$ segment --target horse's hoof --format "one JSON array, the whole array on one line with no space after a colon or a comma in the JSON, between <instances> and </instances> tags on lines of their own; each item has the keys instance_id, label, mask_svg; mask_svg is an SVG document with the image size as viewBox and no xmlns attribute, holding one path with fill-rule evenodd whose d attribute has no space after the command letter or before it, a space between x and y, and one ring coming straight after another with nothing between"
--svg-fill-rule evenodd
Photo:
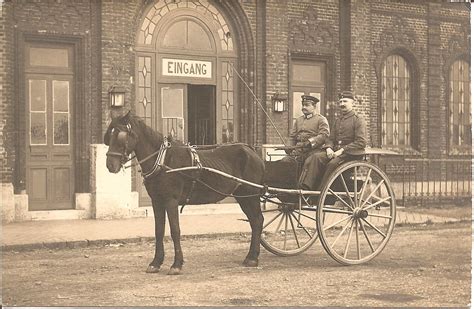
<instances>
[{"instance_id":1,"label":"horse's hoof","mask_svg":"<svg viewBox=\"0 0 474 309\"><path fill-rule=\"evenodd\" d=\"M255 260L245 259L243 263L243 266L248 267L257 267L258 265L258 260Z\"/></svg>"},{"instance_id":2,"label":"horse's hoof","mask_svg":"<svg viewBox=\"0 0 474 309\"><path fill-rule=\"evenodd\" d=\"M156 267L158 266L149 265L146 271L146 273L158 273L160 270L160 266Z\"/></svg>"},{"instance_id":3,"label":"horse's hoof","mask_svg":"<svg viewBox=\"0 0 474 309\"><path fill-rule=\"evenodd\" d=\"M181 269L179 268L171 267L168 273L168 275L179 275L181 273Z\"/></svg>"}]
</instances>

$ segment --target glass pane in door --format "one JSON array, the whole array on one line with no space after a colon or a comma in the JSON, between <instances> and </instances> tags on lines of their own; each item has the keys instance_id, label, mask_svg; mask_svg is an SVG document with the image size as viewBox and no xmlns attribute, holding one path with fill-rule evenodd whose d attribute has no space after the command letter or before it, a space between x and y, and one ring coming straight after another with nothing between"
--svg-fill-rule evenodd
<instances>
[{"instance_id":1,"label":"glass pane in door","mask_svg":"<svg viewBox=\"0 0 474 309\"><path fill-rule=\"evenodd\" d=\"M184 130L184 89L180 88L162 87L161 90L161 101L163 125L163 134L170 135L175 139L182 141L184 141L185 137Z\"/></svg>"},{"instance_id":2,"label":"glass pane in door","mask_svg":"<svg viewBox=\"0 0 474 309\"><path fill-rule=\"evenodd\" d=\"M295 120L295 119L301 116L302 114L301 107L302 109L301 100L301 96L304 95L304 92L296 91L294 92L293 93L293 102L292 106L293 108L292 112L293 124Z\"/></svg>"}]
</instances>

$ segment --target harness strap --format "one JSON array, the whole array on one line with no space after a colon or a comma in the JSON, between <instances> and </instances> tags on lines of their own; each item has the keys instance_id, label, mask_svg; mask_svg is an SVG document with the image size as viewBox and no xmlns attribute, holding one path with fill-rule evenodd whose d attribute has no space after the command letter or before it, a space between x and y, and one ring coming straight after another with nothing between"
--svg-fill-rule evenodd
<instances>
[{"instance_id":1,"label":"harness strap","mask_svg":"<svg viewBox=\"0 0 474 309\"><path fill-rule=\"evenodd\" d=\"M171 146L172 145L168 142L167 137L164 137L162 145L161 145L156 159L152 169L148 172L143 172L142 170L142 176L144 179L144 181L151 177L160 171L164 163L167 151Z\"/></svg>"},{"instance_id":2,"label":"harness strap","mask_svg":"<svg viewBox=\"0 0 474 309\"><path fill-rule=\"evenodd\" d=\"M198 166L200 169L202 166L202 165L198 154L194 146L189 146L190 153L191 157L191 166Z\"/></svg>"},{"instance_id":3,"label":"harness strap","mask_svg":"<svg viewBox=\"0 0 474 309\"><path fill-rule=\"evenodd\" d=\"M191 198L191 196L193 192L197 181L200 178L202 170L201 171L202 165L200 159L195 146L192 146L188 143L187 145L190 153L191 161L191 166L197 166L199 169L196 177L193 177L193 179L191 183L191 187L189 191L188 192L185 202L181 205L180 213L182 213L184 208L189 202Z\"/></svg>"}]
</instances>

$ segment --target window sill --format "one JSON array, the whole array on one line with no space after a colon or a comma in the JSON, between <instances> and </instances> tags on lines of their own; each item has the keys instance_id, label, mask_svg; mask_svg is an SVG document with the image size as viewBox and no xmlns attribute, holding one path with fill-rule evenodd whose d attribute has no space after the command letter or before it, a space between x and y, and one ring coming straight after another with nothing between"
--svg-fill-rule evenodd
<instances>
[{"instance_id":1,"label":"window sill","mask_svg":"<svg viewBox=\"0 0 474 309\"><path fill-rule=\"evenodd\" d=\"M422 155L423 154L419 151L411 147L403 147L403 148L392 146L383 146L380 148L390 150L396 152L400 155L406 156L421 157Z\"/></svg>"},{"instance_id":2,"label":"window sill","mask_svg":"<svg viewBox=\"0 0 474 309\"><path fill-rule=\"evenodd\" d=\"M449 156L461 157L464 156L471 156L472 154L472 150L470 146L468 147L456 148L452 148L449 152Z\"/></svg>"}]
</instances>

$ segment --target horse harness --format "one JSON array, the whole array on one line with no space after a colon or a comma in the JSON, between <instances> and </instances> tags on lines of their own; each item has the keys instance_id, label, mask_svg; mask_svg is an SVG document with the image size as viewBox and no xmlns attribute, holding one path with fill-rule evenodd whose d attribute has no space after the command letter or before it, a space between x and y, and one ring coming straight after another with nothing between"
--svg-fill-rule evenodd
<instances>
[{"instance_id":1,"label":"horse harness","mask_svg":"<svg viewBox=\"0 0 474 309\"><path fill-rule=\"evenodd\" d=\"M188 149L190 157L191 166L198 166L197 174L193 176L188 175L183 173L183 175L192 179L191 186L189 191L180 211L182 213L184 206L189 203L196 184L198 182L219 194L225 196L234 196L233 194L241 184L237 183L231 194L221 192L213 188L209 185L203 182L200 178L202 171L201 169L202 165L200 158L196 150L199 146L188 144L181 146L172 146L175 147L183 147ZM153 167L148 172L141 171L144 184L149 179L158 174L163 169L161 168L172 169L164 164L167 152L171 145L166 136L165 136L161 145L158 151L154 152L138 162L140 164L148 160L157 154ZM128 148L128 139L125 139L125 153L111 152L106 153L109 156L121 156L123 165L137 156L135 155L129 158L126 153L126 149ZM219 145L208 145L198 148L211 149ZM130 124L127 124L127 133L131 132L131 128ZM127 168L134 166L132 165L124 167ZM126 132L121 130L120 130L120 132Z\"/></svg>"},{"instance_id":2,"label":"horse harness","mask_svg":"<svg viewBox=\"0 0 474 309\"><path fill-rule=\"evenodd\" d=\"M171 143L167 139L165 136L163 142L159 150L154 164L151 170L147 172L141 172L144 179L144 183L149 179L159 173L163 167L167 167L164 163L166 158L167 150L171 147ZM196 150L196 146L193 146L188 143L183 147L186 147L189 151L191 162L191 166L195 166L199 167L197 175L194 177L192 177L191 187L187 195L185 202L182 206L180 212L182 213L185 205L189 203L191 196L196 184L200 177L202 164L198 154ZM147 160L156 154L156 152L149 156L139 162L141 163Z\"/></svg>"},{"instance_id":3,"label":"horse harness","mask_svg":"<svg viewBox=\"0 0 474 309\"><path fill-rule=\"evenodd\" d=\"M110 151L110 149L107 151L106 156L111 156L120 157L120 158L122 165L133 159L135 156L128 158L127 152L128 146L128 138L125 139L125 149L123 153ZM127 127L127 131L122 130L118 128L113 128L112 131L116 129L119 131L118 135L118 139L122 139L121 134L122 133L129 134L127 133L131 132L131 126L132 125L128 124L125 126Z\"/></svg>"},{"instance_id":4,"label":"horse harness","mask_svg":"<svg viewBox=\"0 0 474 309\"><path fill-rule=\"evenodd\" d=\"M141 171L142 177L144 178L144 182L148 179L160 172L162 167L164 166L164 163L167 151L171 146L171 144L167 139L167 137L164 137L163 142L158 151L158 154L151 170L147 172ZM156 152L138 162L141 163L147 160L156 154Z\"/></svg>"}]
</instances>

